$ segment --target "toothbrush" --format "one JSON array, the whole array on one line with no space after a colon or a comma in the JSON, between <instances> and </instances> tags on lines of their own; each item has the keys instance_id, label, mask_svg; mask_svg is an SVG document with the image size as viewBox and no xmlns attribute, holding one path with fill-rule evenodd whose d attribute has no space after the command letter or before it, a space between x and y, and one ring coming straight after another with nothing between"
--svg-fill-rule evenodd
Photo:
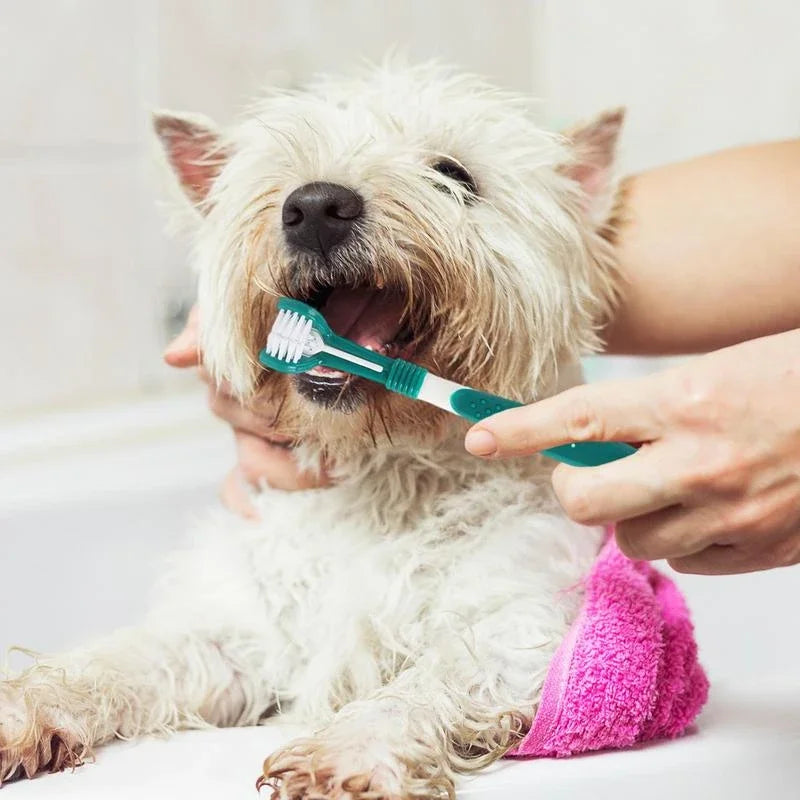
<instances>
[{"instance_id":1,"label":"toothbrush","mask_svg":"<svg viewBox=\"0 0 800 800\"><path fill-rule=\"evenodd\" d=\"M281 297L278 302L278 315L268 336L266 347L258 356L262 366L286 373L302 373L321 366L357 375L381 384L390 390L414 399L418 399L474 422L501 411L523 405L518 402L473 389L435 375L419 365L400 359L394 359L363 347L334 333L320 312L300 301ZM636 452L635 447L623 442L581 442L554 447L542 451L542 455L573 466L595 466L616 460Z\"/></svg>"}]
</instances>

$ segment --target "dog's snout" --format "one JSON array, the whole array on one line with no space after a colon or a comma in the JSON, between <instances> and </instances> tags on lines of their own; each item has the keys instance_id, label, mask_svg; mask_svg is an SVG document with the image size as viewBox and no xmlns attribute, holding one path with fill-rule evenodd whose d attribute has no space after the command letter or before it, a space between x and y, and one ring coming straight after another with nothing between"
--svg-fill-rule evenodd
<instances>
[{"instance_id":1,"label":"dog's snout","mask_svg":"<svg viewBox=\"0 0 800 800\"><path fill-rule=\"evenodd\" d=\"M287 197L282 210L282 219L285 236L289 243L300 248L326 255L331 249L345 241L351 235L355 222L363 213L363 200L357 192L343 185L325 182L314 182L298 187Z\"/></svg>"}]
</instances>

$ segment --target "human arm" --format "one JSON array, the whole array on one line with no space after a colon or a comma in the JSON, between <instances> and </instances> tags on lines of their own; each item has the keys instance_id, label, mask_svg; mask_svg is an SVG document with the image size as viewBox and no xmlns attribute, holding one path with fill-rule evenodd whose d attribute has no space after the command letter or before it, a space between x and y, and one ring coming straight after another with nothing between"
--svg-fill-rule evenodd
<instances>
[{"instance_id":1,"label":"human arm","mask_svg":"<svg viewBox=\"0 0 800 800\"><path fill-rule=\"evenodd\" d=\"M705 352L749 339L800 327L800 139L732 149L648 171L627 180L616 250L624 282L618 311L605 332L608 352L647 355Z\"/></svg>"}]
</instances>

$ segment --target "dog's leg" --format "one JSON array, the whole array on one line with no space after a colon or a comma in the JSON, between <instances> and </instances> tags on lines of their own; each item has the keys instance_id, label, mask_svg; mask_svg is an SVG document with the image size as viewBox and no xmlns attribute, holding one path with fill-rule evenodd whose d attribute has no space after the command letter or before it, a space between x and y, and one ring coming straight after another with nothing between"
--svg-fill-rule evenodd
<instances>
[{"instance_id":1,"label":"dog's leg","mask_svg":"<svg viewBox=\"0 0 800 800\"><path fill-rule=\"evenodd\" d=\"M97 746L111 739L208 724L224 726L256 722L276 700L271 687L264 677L268 672L264 638L230 632L218 636L206 631L171 631L144 628L123 630L91 646L61 656L39 659L32 667L16 677L0 681L0 783L11 778L78 765Z\"/></svg>"},{"instance_id":2,"label":"dog's leg","mask_svg":"<svg viewBox=\"0 0 800 800\"><path fill-rule=\"evenodd\" d=\"M552 614L548 633L543 637L543 627L530 624L538 609L525 600L489 616L462 632L443 633L432 650L370 698L345 705L328 726L311 737L294 742L266 759L261 784L273 787L273 799L297 800L301 798L400 799L453 797L455 773L477 770L498 758L519 741L531 724L548 664L568 624L563 615Z\"/></svg>"}]
</instances>

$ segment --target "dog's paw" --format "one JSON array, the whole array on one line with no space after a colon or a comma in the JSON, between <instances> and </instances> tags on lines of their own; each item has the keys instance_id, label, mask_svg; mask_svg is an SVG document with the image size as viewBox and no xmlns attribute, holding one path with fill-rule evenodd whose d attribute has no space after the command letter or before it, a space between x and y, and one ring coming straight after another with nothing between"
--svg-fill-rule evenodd
<instances>
[{"instance_id":1,"label":"dog's paw","mask_svg":"<svg viewBox=\"0 0 800 800\"><path fill-rule=\"evenodd\" d=\"M23 777L31 778L38 773L46 771L53 772L80 766L91 753L85 738L62 710L37 703L36 693L26 694L16 682L0 683L0 784Z\"/></svg>"},{"instance_id":2,"label":"dog's paw","mask_svg":"<svg viewBox=\"0 0 800 800\"><path fill-rule=\"evenodd\" d=\"M401 767L390 758L376 759L374 753L359 747L354 741L349 749L329 742L322 736L296 741L266 759L262 775L257 782L257 788L270 787L272 800L337 800L341 798L349 800L400 800L405 796L402 787Z\"/></svg>"},{"instance_id":3,"label":"dog's paw","mask_svg":"<svg viewBox=\"0 0 800 800\"><path fill-rule=\"evenodd\" d=\"M258 789L269 789L271 800L411 800L415 798L437 799L454 797L452 782L438 766L433 769L416 745L403 757L396 741L391 744L375 736L366 738L362 736L330 736L328 731L313 737L296 741L266 758L263 771L256 784Z\"/></svg>"}]
</instances>

